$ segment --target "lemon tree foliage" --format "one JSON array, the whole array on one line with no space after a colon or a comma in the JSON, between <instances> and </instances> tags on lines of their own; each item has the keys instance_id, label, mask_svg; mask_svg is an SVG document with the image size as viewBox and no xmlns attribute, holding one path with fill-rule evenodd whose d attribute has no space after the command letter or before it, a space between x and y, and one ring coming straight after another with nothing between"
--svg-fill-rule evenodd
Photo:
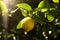
<instances>
[{"instance_id":1,"label":"lemon tree foliage","mask_svg":"<svg viewBox=\"0 0 60 40\"><path fill-rule=\"evenodd\" d=\"M24 9L28 11L31 11L32 10L31 6L25 3L23 3L15 5L22 10Z\"/></svg>"},{"instance_id":2,"label":"lemon tree foliage","mask_svg":"<svg viewBox=\"0 0 60 40\"><path fill-rule=\"evenodd\" d=\"M6 11L7 13L7 7L3 1L0 1L0 7L2 11L2 17Z\"/></svg>"},{"instance_id":3,"label":"lemon tree foliage","mask_svg":"<svg viewBox=\"0 0 60 40\"><path fill-rule=\"evenodd\" d=\"M54 19L55 18L51 15L47 15L47 18L49 22L53 21Z\"/></svg>"},{"instance_id":4,"label":"lemon tree foliage","mask_svg":"<svg viewBox=\"0 0 60 40\"><path fill-rule=\"evenodd\" d=\"M45 1L41 1L38 6L38 8L45 8L46 6L46 2Z\"/></svg>"},{"instance_id":5,"label":"lemon tree foliage","mask_svg":"<svg viewBox=\"0 0 60 40\"><path fill-rule=\"evenodd\" d=\"M18 10L17 11L11 14L11 16L7 16L10 17L8 18L8 26L5 31L5 28L3 27L4 25L3 24L2 21L3 21L3 16L4 16L4 14L8 11L9 11L8 13L10 14L11 12L10 12L10 8L8 7L8 10L7 10L7 7L5 4L2 0L0 0L0 40L13 40L14 39L14 40L59 40L60 39L60 3L59 3L59 0L42 0L39 2L39 0L36 0L36 1L38 1L38 3L36 4L36 5L33 5L33 4L36 3L35 0L28 0L29 4L28 3L19 3L19 4L16 4L16 6ZM35 7L36 6L36 8L32 8L32 6L34 6ZM13 39L8 39L10 38L13 37ZM32 4L32 6L29 5L29 4ZM10 6L11 8L14 8ZM29 1L31 1L31 3ZM32 1L34 1L34 3ZM19 18L21 18L19 19ZM22 0L23 1L23 0ZM39 4L38 4L39 3ZM10 4L9 4L10 5ZM38 5L37 4L38 4ZM15 11L15 10L14 11ZM7 15L7 14L6 14Z\"/></svg>"},{"instance_id":6,"label":"lemon tree foliage","mask_svg":"<svg viewBox=\"0 0 60 40\"><path fill-rule=\"evenodd\" d=\"M18 29L22 28L22 21L20 21L17 26L17 30Z\"/></svg>"},{"instance_id":7,"label":"lemon tree foliage","mask_svg":"<svg viewBox=\"0 0 60 40\"><path fill-rule=\"evenodd\" d=\"M43 0L41 1L40 2L36 8L34 9L30 8L32 7L27 5L29 4L26 5L26 3L17 4L18 8L20 8L20 9L22 12L21 11L22 15L26 18L24 18L18 23L17 28L18 29L24 28L22 29L26 31L26 32L30 32L31 31L35 28L37 29L34 29L38 32L40 32L41 29L42 34L46 40L48 39L49 37L49 40L52 36L54 39L54 37L59 31L56 32L55 30L60 30L55 28L55 27L59 28L60 26L60 19L59 12L60 14L59 4L59 0ZM47 36L48 38L46 39L46 38ZM19 6L18 7L18 5L19 5ZM24 6L24 7L23 8L23 6ZM40 29L39 30L39 28L40 28ZM38 33L37 32L37 34L38 34ZM45 36L46 36L46 37L45 37Z\"/></svg>"},{"instance_id":8,"label":"lemon tree foliage","mask_svg":"<svg viewBox=\"0 0 60 40\"><path fill-rule=\"evenodd\" d=\"M30 13L31 14L33 19L35 19L38 23L42 24L43 22L43 25L46 21L47 20L50 22L52 22L54 19L57 14L58 16L58 13L53 11L56 11L56 8L52 7L50 7L48 6L49 3L48 2L50 1L46 0L48 1L44 0L42 0L38 5L38 7L34 10L33 11L30 5L29 7L29 5L25 3L18 4L15 6L18 6L18 9L19 7L22 12L22 15L25 16L30 16L28 14ZM21 25L21 22L19 23L20 25L17 25L20 26ZM56 13L56 15L53 14ZM18 28L20 27L18 27L16 27ZM53 6L54 6L54 5L53 4ZM23 8L23 6L24 6L24 7ZM38 9L40 10L37 10ZM27 12L28 11L30 12ZM31 13L31 11L32 11L32 12ZM46 18L47 18L47 19L46 20ZM48 3L48 4L47 4L47 3Z\"/></svg>"},{"instance_id":9,"label":"lemon tree foliage","mask_svg":"<svg viewBox=\"0 0 60 40\"><path fill-rule=\"evenodd\" d=\"M59 0L51 0L55 3L59 3Z\"/></svg>"},{"instance_id":10,"label":"lemon tree foliage","mask_svg":"<svg viewBox=\"0 0 60 40\"><path fill-rule=\"evenodd\" d=\"M6 6L1 0L0 2L0 6L3 12L4 11L5 11L7 7Z\"/></svg>"},{"instance_id":11,"label":"lemon tree foliage","mask_svg":"<svg viewBox=\"0 0 60 40\"><path fill-rule=\"evenodd\" d=\"M20 9L23 15L23 16L27 16L29 14L26 14L32 10L31 6L25 3L22 3L20 4L15 5Z\"/></svg>"}]
</instances>

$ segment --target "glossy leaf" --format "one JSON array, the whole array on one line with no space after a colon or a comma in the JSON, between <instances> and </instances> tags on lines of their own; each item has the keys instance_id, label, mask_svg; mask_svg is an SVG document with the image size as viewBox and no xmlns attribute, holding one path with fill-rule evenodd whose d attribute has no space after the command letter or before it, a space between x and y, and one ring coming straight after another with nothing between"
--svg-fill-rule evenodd
<instances>
[{"instance_id":1,"label":"glossy leaf","mask_svg":"<svg viewBox=\"0 0 60 40\"><path fill-rule=\"evenodd\" d=\"M39 10L42 12L47 12L48 10L48 8L43 8ZM49 8L50 11L55 10L57 9L54 8Z\"/></svg>"},{"instance_id":2,"label":"glossy leaf","mask_svg":"<svg viewBox=\"0 0 60 40\"><path fill-rule=\"evenodd\" d=\"M56 25L60 25L60 23L56 23Z\"/></svg>"},{"instance_id":3,"label":"glossy leaf","mask_svg":"<svg viewBox=\"0 0 60 40\"><path fill-rule=\"evenodd\" d=\"M22 21L20 21L17 26L17 29L21 29L22 27Z\"/></svg>"},{"instance_id":4,"label":"glossy leaf","mask_svg":"<svg viewBox=\"0 0 60 40\"><path fill-rule=\"evenodd\" d=\"M49 12L45 12L44 15L45 19L47 17L48 13Z\"/></svg>"},{"instance_id":5,"label":"glossy leaf","mask_svg":"<svg viewBox=\"0 0 60 40\"><path fill-rule=\"evenodd\" d=\"M38 8L45 8L46 6L46 2L45 1L41 1L38 6Z\"/></svg>"},{"instance_id":6,"label":"glossy leaf","mask_svg":"<svg viewBox=\"0 0 60 40\"><path fill-rule=\"evenodd\" d=\"M23 10L31 11L32 10L31 6L25 3L23 3L15 5L19 8L21 9L19 10L25 9Z\"/></svg>"},{"instance_id":7,"label":"glossy leaf","mask_svg":"<svg viewBox=\"0 0 60 40\"><path fill-rule=\"evenodd\" d=\"M47 15L47 18L49 22L52 22L54 19L55 18L51 15Z\"/></svg>"},{"instance_id":8,"label":"glossy leaf","mask_svg":"<svg viewBox=\"0 0 60 40\"><path fill-rule=\"evenodd\" d=\"M2 14L3 16L6 11L7 13L7 7L3 1L0 1L0 7L2 11Z\"/></svg>"},{"instance_id":9,"label":"glossy leaf","mask_svg":"<svg viewBox=\"0 0 60 40\"><path fill-rule=\"evenodd\" d=\"M42 11L40 12L45 12L49 9L46 8L44 8L40 10Z\"/></svg>"},{"instance_id":10,"label":"glossy leaf","mask_svg":"<svg viewBox=\"0 0 60 40\"><path fill-rule=\"evenodd\" d=\"M59 0L51 0L55 3L59 3Z\"/></svg>"},{"instance_id":11,"label":"glossy leaf","mask_svg":"<svg viewBox=\"0 0 60 40\"><path fill-rule=\"evenodd\" d=\"M55 8L51 8L48 10L52 11L53 10L57 10Z\"/></svg>"},{"instance_id":12,"label":"glossy leaf","mask_svg":"<svg viewBox=\"0 0 60 40\"><path fill-rule=\"evenodd\" d=\"M21 11L23 16L26 17L27 15L27 11L25 10L23 10Z\"/></svg>"}]
</instances>

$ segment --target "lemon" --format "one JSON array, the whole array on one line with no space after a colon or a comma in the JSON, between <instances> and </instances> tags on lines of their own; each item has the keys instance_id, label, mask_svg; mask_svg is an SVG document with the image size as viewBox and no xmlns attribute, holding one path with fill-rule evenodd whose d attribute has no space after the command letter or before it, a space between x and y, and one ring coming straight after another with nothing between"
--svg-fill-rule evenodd
<instances>
[{"instance_id":1,"label":"lemon","mask_svg":"<svg viewBox=\"0 0 60 40\"><path fill-rule=\"evenodd\" d=\"M29 32L30 31L34 28L34 21L31 17L27 17L25 18L21 21L22 23L22 27L25 31Z\"/></svg>"}]
</instances>

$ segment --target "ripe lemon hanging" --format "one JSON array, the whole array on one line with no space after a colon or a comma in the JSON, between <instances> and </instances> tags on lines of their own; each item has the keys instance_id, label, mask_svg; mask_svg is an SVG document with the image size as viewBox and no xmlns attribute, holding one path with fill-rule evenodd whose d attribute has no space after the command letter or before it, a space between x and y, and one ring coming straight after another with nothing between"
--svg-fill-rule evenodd
<instances>
[{"instance_id":1,"label":"ripe lemon hanging","mask_svg":"<svg viewBox=\"0 0 60 40\"><path fill-rule=\"evenodd\" d=\"M34 21L31 17L27 17L23 19L22 22L23 22L22 25L23 27L22 28L26 31L28 32L34 28Z\"/></svg>"},{"instance_id":2,"label":"ripe lemon hanging","mask_svg":"<svg viewBox=\"0 0 60 40\"><path fill-rule=\"evenodd\" d=\"M23 19L22 19L17 26L17 30L18 29L22 28L27 32L31 31L34 27L34 21L31 17L27 17Z\"/></svg>"}]
</instances>

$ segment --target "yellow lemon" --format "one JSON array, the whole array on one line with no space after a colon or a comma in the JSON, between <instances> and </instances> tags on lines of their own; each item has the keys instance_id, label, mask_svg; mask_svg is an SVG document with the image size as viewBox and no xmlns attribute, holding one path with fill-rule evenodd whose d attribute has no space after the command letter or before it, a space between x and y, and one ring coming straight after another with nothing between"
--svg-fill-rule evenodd
<instances>
[{"instance_id":1,"label":"yellow lemon","mask_svg":"<svg viewBox=\"0 0 60 40\"><path fill-rule=\"evenodd\" d=\"M21 21L22 23L22 27L25 31L29 32L30 31L34 28L34 21L31 17L27 17L25 18Z\"/></svg>"}]
</instances>

